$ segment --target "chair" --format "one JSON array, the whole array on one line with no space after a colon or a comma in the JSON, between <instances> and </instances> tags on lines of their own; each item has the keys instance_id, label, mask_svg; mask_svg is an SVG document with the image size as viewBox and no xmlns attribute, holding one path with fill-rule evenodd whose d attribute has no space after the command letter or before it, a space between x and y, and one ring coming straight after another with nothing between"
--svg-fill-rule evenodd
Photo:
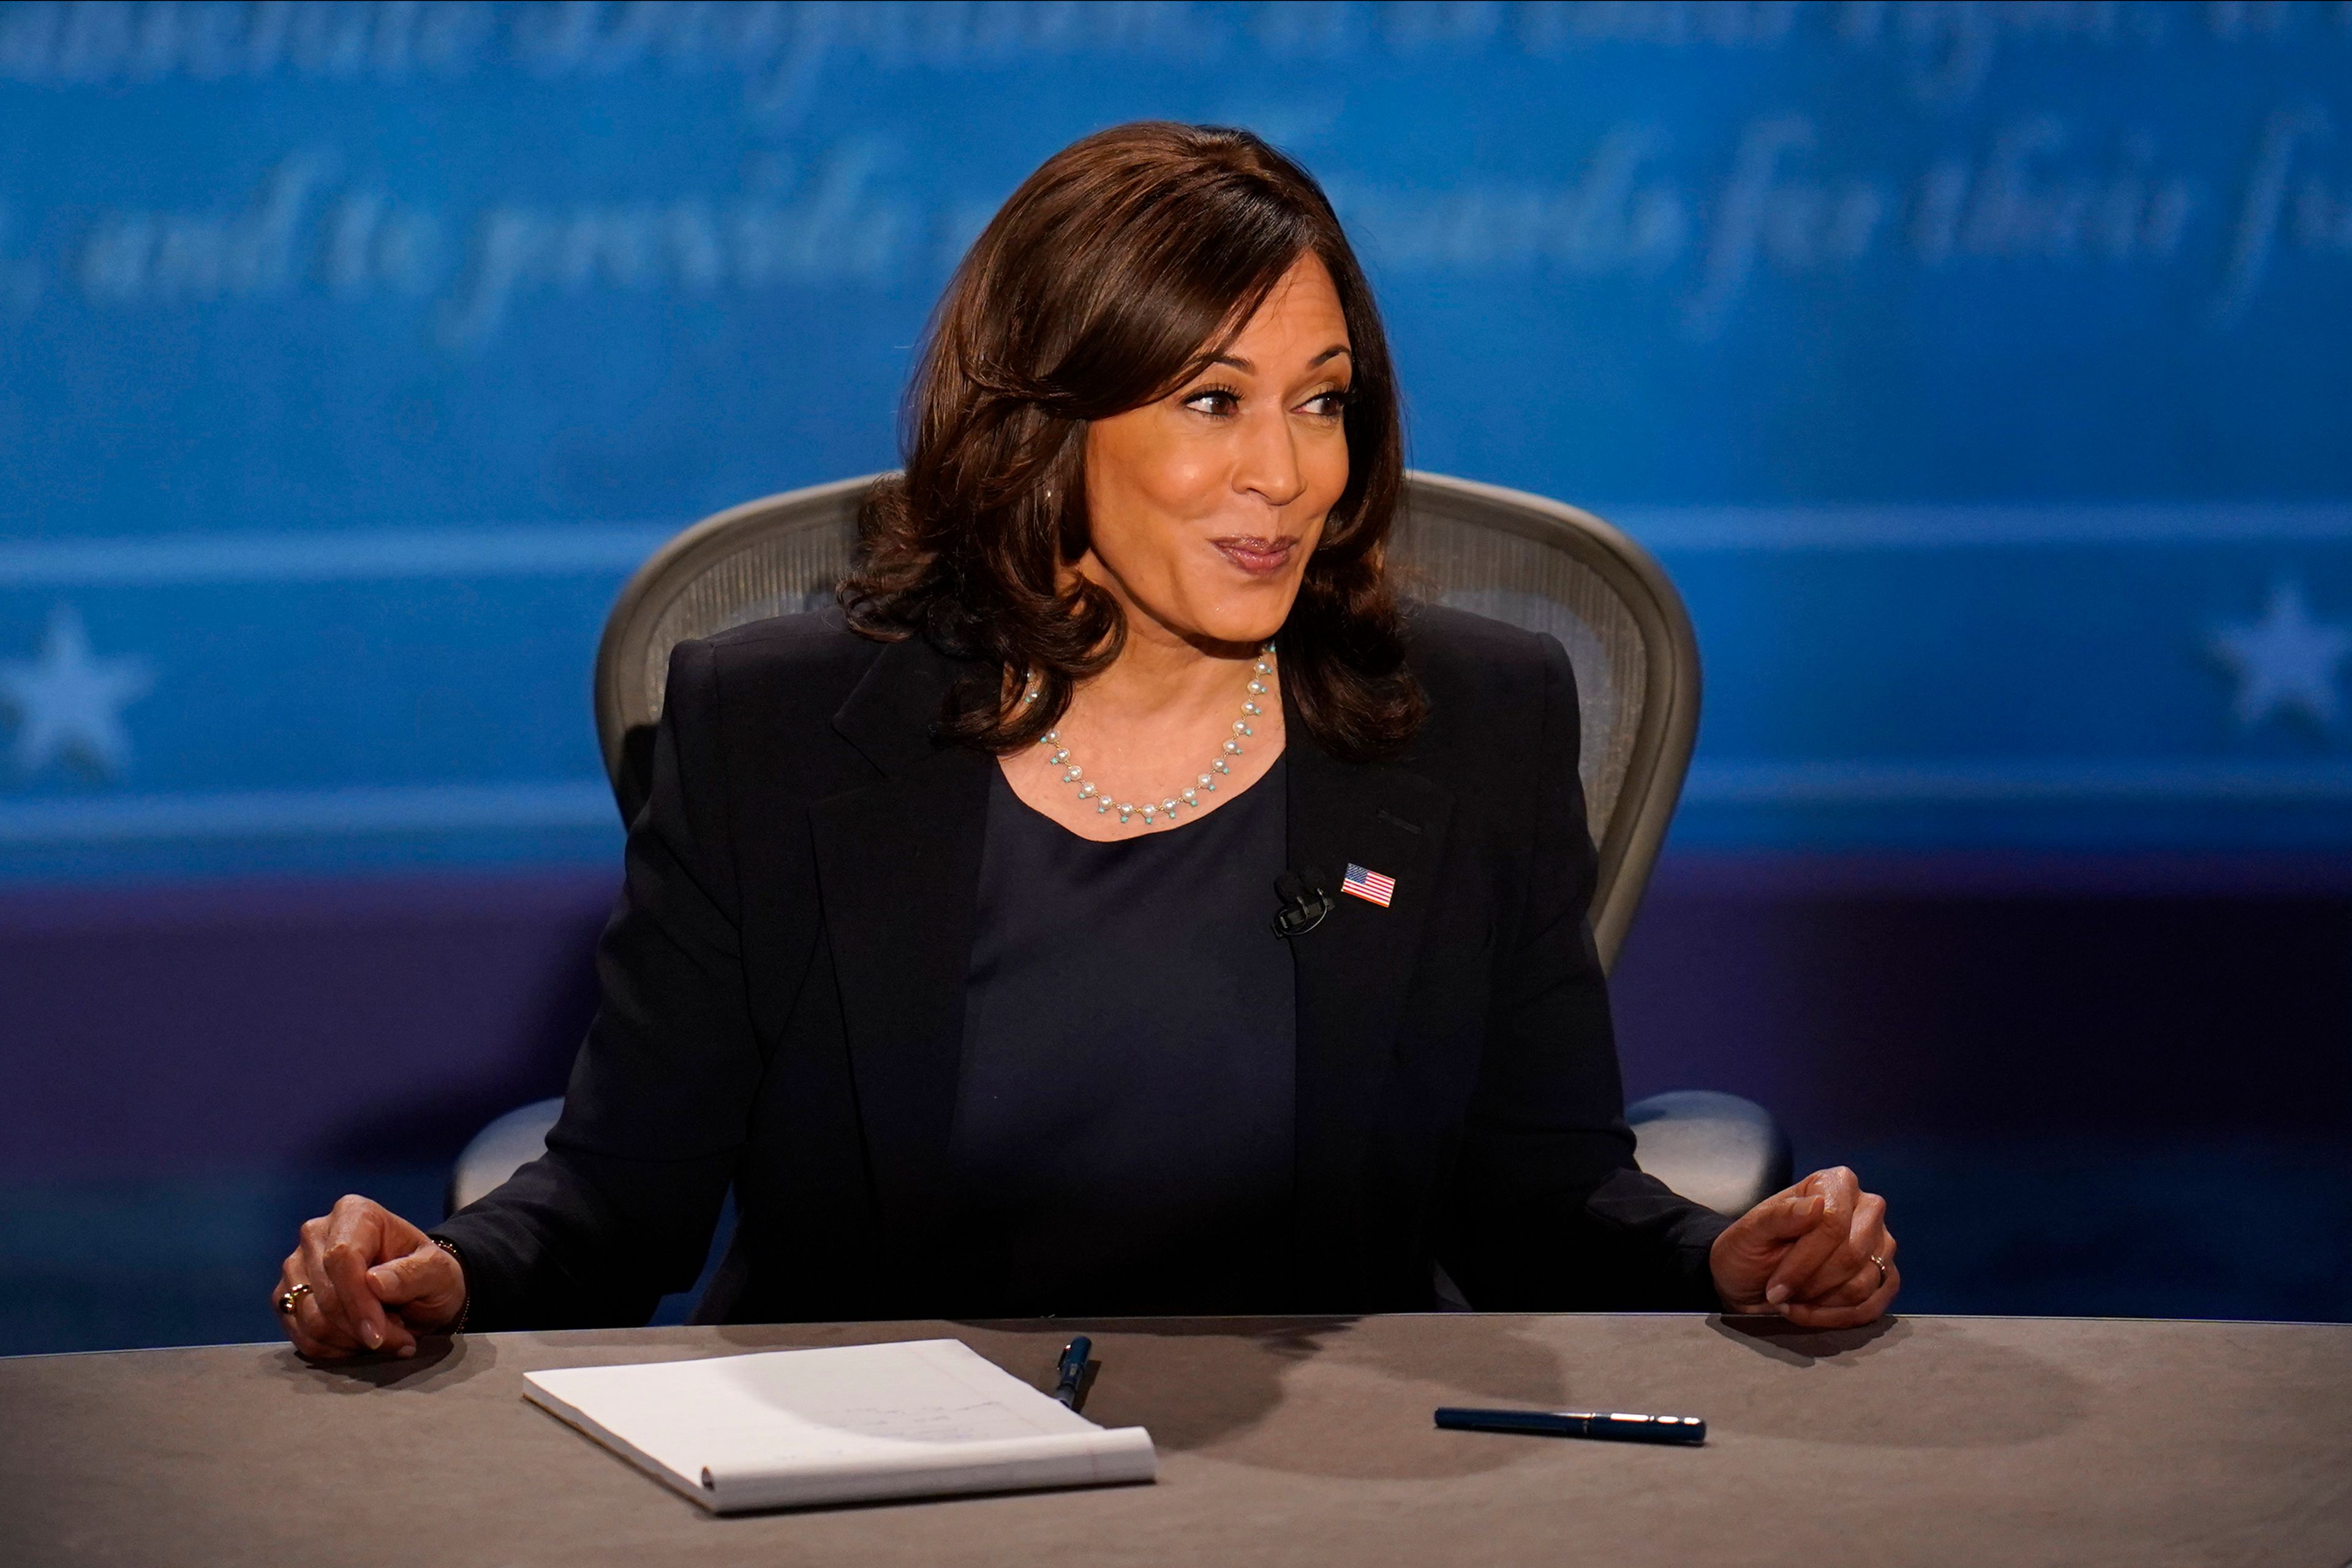
<instances>
[{"instance_id":1,"label":"chair","mask_svg":"<svg viewBox=\"0 0 2352 1568\"><path fill-rule=\"evenodd\" d=\"M1637 543L1589 512L1533 495L1435 474L1410 474L1393 555L1414 594L1558 637L1575 668L1582 708L1581 772L1600 866L1591 920L1603 969L1612 965L1637 909L1678 797L1695 739L1699 699L1697 645L1681 600L1661 568ZM757 500L709 517L665 545L628 582L608 618L596 659L594 709L604 759L624 820L634 816L649 786L651 741L662 707L669 654L676 644L751 621L825 605L851 562L858 502L877 475ZM1653 1097L1628 1109L1641 1165L1686 1198L1736 1215L1790 1180L1790 1146L1767 1111L1732 1095L1691 1089ZM550 1099L495 1121L460 1156L448 1186L452 1210L488 1192L540 1152L562 1102Z\"/></svg>"}]
</instances>

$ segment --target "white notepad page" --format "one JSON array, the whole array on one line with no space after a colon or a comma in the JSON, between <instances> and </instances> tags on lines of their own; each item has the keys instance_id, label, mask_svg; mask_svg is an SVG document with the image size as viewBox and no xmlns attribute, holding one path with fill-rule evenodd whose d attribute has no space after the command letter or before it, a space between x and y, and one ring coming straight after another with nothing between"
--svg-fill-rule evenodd
<instances>
[{"instance_id":1,"label":"white notepad page","mask_svg":"<svg viewBox=\"0 0 2352 1568\"><path fill-rule=\"evenodd\" d=\"M525 1396L717 1512L893 1498L1151 1480L1156 1473L1156 1454L1143 1427L1104 1429L999 1368L957 1341L946 1339L527 1373Z\"/></svg>"}]
</instances>

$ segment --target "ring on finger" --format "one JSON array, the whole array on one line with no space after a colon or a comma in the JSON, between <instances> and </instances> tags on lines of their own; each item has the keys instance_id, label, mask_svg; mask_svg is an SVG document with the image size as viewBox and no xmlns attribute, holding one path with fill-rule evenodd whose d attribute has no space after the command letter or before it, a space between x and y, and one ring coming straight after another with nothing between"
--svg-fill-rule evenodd
<instances>
[{"instance_id":1,"label":"ring on finger","mask_svg":"<svg viewBox=\"0 0 2352 1568\"><path fill-rule=\"evenodd\" d=\"M1878 1270L1877 1289L1884 1289L1890 1277L1889 1266L1886 1260L1875 1254L1870 1254L1867 1259L1876 1266Z\"/></svg>"},{"instance_id":2,"label":"ring on finger","mask_svg":"<svg viewBox=\"0 0 2352 1568\"><path fill-rule=\"evenodd\" d=\"M313 1292L312 1287L307 1283L299 1282L292 1285L277 1298L276 1306L280 1314L290 1316L295 1313L299 1299Z\"/></svg>"}]
</instances>

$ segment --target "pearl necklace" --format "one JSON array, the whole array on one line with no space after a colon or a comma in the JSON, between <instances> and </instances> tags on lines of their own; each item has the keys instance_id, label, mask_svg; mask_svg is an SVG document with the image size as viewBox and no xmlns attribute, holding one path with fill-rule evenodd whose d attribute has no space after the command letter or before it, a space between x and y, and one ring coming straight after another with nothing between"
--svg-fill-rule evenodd
<instances>
[{"instance_id":1,"label":"pearl necklace","mask_svg":"<svg viewBox=\"0 0 2352 1568\"><path fill-rule=\"evenodd\" d=\"M1150 828L1160 815L1172 821L1181 808L1202 809L1201 793L1216 791L1216 779L1230 773L1230 759L1244 752L1242 741L1255 735L1252 721L1264 715L1260 700L1268 693L1275 670L1269 659L1275 646L1268 641L1255 662L1239 718L1232 725L1233 733L1222 742L1221 754L1213 761L1210 771L1198 774L1196 784L1154 803L1117 802L1094 781L1087 780L1055 729L1047 731L1037 742L1049 750L1049 763L1063 769L1060 782L1076 786L1077 799L1093 801L1097 815L1117 811L1121 826L1139 814L1145 827ZM1040 699L1034 676L1023 700L1025 705Z\"/></svg>"}]
</instances>

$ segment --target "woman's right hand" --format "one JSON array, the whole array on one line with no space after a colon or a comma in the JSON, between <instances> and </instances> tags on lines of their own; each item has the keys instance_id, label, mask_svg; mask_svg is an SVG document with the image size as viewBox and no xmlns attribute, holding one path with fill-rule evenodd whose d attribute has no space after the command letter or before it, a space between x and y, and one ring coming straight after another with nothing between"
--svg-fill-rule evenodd
<instances>
[{"instance_id":1,"label":"woman's right hand","mask_svg":"<svg viewBox=\"0 0 2352 1568\"><path fill-rule=\"evenodd\" d=\"M466 1279L457 1258L408 1222L365 1197L346 1194L328 1215L308 1220L299 1227L300 1244L285 1260L270 1302L296 1351L310 1359L328 1362L370 1352L413 1357L419 1335L438 1331L459 1321L467 1298ZM288 1292L302 1286L290 1313L280 1306Z\"/></svg>"}]
</instances>

